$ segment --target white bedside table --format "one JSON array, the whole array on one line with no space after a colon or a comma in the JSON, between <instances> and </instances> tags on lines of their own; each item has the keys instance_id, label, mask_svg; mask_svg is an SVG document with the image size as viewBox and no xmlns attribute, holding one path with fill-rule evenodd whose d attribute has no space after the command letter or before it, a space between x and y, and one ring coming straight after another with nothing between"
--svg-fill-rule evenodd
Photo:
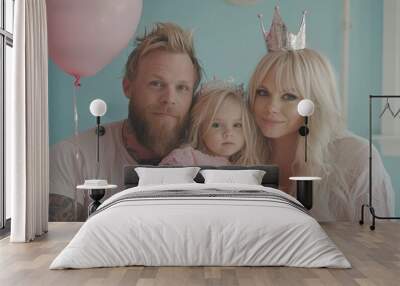
<instances>
[{"instance_id":1,"label":"white bedside table","mask_svg":"<svg viewBox=\"0 0 400 286\"><path fill-rule=\"evenodd\" d=\"M100 200L104 197L106 189L113 189L117 187L117 185L112 185L107 183L107 180L99 180L95 179L97 180L85 180L85 182L83 185L79 185L78 184L77 189L82 190L86 189L89 190L89 194L90 198L94 201L88 206L88 216L90 216L99 207L101 203Z\"/></svg>"},{"instance_id":2,"label":"white bedside table","mask_svg":"<svg viewBox=\"0 0 400 286\"><path fill-rule=\"evenodd\" d=\"M297 193L296 195L298 200L303 204L305 208L309 210L312 208L313 204L313 181L320 180L322 179L320 177L304 176L300 176L298 177L290 177L289 179L293 181L296 181L297 185Z\"/></svg>"}]
</instances>

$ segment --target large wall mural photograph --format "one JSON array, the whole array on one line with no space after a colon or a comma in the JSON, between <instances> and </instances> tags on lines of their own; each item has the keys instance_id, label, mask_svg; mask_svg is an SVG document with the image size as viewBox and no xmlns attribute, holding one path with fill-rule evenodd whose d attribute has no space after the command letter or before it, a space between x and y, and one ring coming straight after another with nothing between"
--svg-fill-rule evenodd
<instances>
[{"instance_id":1,"label":"large wall mural photograph","mask_svg":"<svg viewBox=\"0 0 400 286\"><path fill-rule=\"evenodd\" d=\"M192 1L182 0L160 1L151 0L85 1L48 0L49 54L50 194L50 221L85 221L90 200L87 192L76 187L91 179L103 179L118 187L106 191L106 198L123 189L123 167L127 165L198 166L250 166L271 164L279 166L279 189L295 197L296 182L288 178L296 176L313 176L321 179L314 182L314 202L310 214L320 221L359 221L362 203L368 203L369 181L369 95L392 91L385 89L385 62L389 56L385 49L385 10L382 2L373 0L331 1L306 0L296 1L228 1L218 0ZM395 175L399 162L397 152L388 152L379 136L374 136L372 152L372 179L373 203L379 216L392 216L400 213L400 203L397 192L400 182ZM372 114L374 118L372 129L374 134L389 133L397 128L387 129L389 117L381 111L388 101L374 103ZM393 98L393 111L400 107Z\"/></svg>"}]
</instances>

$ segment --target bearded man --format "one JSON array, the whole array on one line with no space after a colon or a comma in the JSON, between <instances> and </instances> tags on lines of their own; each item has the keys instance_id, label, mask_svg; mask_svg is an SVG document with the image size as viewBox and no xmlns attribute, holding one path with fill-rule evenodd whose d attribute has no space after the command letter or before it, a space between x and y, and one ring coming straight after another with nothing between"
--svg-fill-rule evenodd
<instances>
[{"instance_id":1,"label":"bearded man","mask_svg":"<svg viewBox=\"0 0 400 286\"><path fill-rule=\"evenodd\" d=\"M125 73L122 84L124 93L129 100L129 108L128 119L104 125L105 133L101 136L100 153L102 162L98 171L98 177L106 179L111 183L121 186L123 182L123 165L150 164L155 165L172 150L180 145L184 139L194 92L201 81L201 67L195 54L191 33L172 23L157 23L151 31L136 39L137 43L136 47L131 53L126 64ZM96 153L93 146L96 141L95 129L80 133L77 140L70 138L54 145L50 152L50 204L49 221L82 221L86 219L87 194L81 191L76 192L76 186L83 183L85 179L96 178Z\"/></svg>"}]
</instances>

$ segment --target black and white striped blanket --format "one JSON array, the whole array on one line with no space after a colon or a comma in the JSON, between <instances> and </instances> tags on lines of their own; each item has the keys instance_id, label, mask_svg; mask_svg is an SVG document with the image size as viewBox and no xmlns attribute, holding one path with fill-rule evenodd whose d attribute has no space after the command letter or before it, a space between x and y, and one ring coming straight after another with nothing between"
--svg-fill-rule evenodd
<instances>
[{"instance_id":1,"label":"black and white striped blanket","mask_svg":"<svg viewBox=\"0 0 400 286\"><path fill-rule=\"evenodd\" d=\"M108 201L103 205L100 206L98 210L91 215L91 217L109 208L124 202L133 201L165 200L194 200L192 199L201 200L248 200L246 201L252 200L274 202L291 206L307 214L309 213L306 208L294 199L290 199L282 195L267 191L251 189L235 190L231 191L227 190L221 190L213 188L205 188L201 190L181 190L143 191L131 192L121 196L114 200Z\"/></svg>"}]
</instances>

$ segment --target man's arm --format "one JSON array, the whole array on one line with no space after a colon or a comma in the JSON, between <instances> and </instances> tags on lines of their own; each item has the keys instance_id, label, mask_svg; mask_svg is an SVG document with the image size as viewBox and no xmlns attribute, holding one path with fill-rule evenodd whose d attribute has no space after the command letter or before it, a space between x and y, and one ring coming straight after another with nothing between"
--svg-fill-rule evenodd
<instances>
[{"instance_id":1,"label":"man's arm","mask_svg":"<svg viewBox=\"0 0 400 286\"><path fill-rule=\"evenodd\" d=\"M76 192L76 185L83 181L83 154L79 151L79 159L77 159L75 153L76 153L74 144L71 141L65 140L51 147L50 154L50 178L49 211L49 221L84 221L87 216L84 206L84 200L83 198L84 192L80 191Z\"/></svg>"},{"instance_id":2,"label":"man's arm","mask_svg":"<svg viewBox=\"0 0 400 286\"><path fill-rule=\"evenodd\" d=\"M85 221L87 216L87 212L81 203L77 203L77 220L75 220L75 208L74 201L70 198L62 195L56 194L51 194L50 192L49 199L49 221L53 222L62 221Z\"/></svg>"}]
</instances>

